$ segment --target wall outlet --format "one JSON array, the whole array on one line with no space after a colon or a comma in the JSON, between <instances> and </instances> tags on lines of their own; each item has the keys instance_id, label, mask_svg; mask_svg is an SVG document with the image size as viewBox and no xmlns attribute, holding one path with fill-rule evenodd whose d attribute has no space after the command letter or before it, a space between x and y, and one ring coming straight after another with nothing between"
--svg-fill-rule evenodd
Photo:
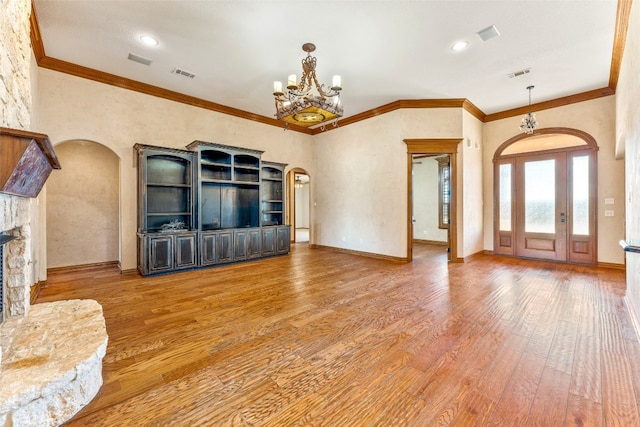
<instances>
[{"instance_id":1,"label":"wall outlet","mask_svg":"<svg viewBox=\"0 0 640 427\"><path fill-rule=\"evenodd\" d=\"M605 210L604 212L604 216L607 217L613 217L614 215L614 211L612 210Z\"/></svg>"},{"instance_id":2,"label":"wall outlet","mask_svg":"<svg viewBox=\"0 0 640 427\"><path fill-rule=\"evenodd\" d=\"M614 198L605 198L604 200L604 204L607 205L611 205L615 204L615 202Z\"/></svg>"}]
</instances>

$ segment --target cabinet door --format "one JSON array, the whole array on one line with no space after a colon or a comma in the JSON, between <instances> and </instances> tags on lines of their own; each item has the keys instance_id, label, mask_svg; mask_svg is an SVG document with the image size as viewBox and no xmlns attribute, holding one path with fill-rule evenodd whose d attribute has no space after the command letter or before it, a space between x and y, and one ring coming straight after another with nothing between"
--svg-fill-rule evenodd
<instances>
[{"instance_id":1,"label":"cabinet door","mask_svg":"<svg viewBox=\"0 0 640 427\"><path fill-rule=\"evenodd\" d=\"M226 231L217 233L216 241L217 257L217 261L221 263L233 261L233 233L230 231Z\"/></svg>"},{"instance_id":2,"label":"cabinet door","mask_svg":"<svg viewBox=\"0 0 640 427\"><path fill-rule=\"evenodd\" d=\"M276 227L270 227L268 228L262 228L262 252L263 256L271 256L276 254Z\"/></svg>"},{"instance_id":3,"label":"cabinet door","mask_svg":"<svg viewBox=\"0 0 640 427\"><path fill-rule=\"evenodd\" d=\"M161 237L153 237L149 238L149 268L150 272L154 272L167 271L173 269L173 236L163 236Z\"/></svg>"},{"instance_id":4,"label":"cabinet door","mask_svg":"<svg viewBox=\"0 0 640 427\"><path fill-rule=\"evenodd\" d=\"M261 257L261 233L260 229L252 229L248 231L247 254L247 258L252 259Z\"/></svg>"},{"instance_id":5,"label":"cabinet door","mask_svg":"<svg viewBox=\"0 0 640 427\"><path fill-rule=\"evenodd\" d=\"M178 235L174 236L175 242L175 253L176 257L175 262L175 268L185 268L194 267L196 264L196 234L191 234L189 235Z\"/></svg>"},{"instance_id":6,"label":"cabinet door","mask_svg":"<svg viewBox=\"0 0 640 427\"><path fill-rule=\"evenodd\" d=\"M217 263L217 249L216 245L217 239L217 233L211 233L209 234L203 234L201 240L201 249L202 257L201 261L202 265L211 265Z\"/></svg>"},{"instance_id":7,"label":"cabinet door","mask_svg":"<svg viewBox=\"0 0 640 427\"><path fill-rule=\"evenodd\" d=\"M290 230L288 226L286 227L277 227L277 254L287 254L290 250Z\"/></svg>"},{"instance_id":8,"label":"cabinet door","mask_svg":"<svg viewBox=\"0 0 640 427\"><path fill-rule=\"evenodd\" d=\"M245 260L247 259L248 230L234 230L234 261Z\"/></svg>"}]
</instances>

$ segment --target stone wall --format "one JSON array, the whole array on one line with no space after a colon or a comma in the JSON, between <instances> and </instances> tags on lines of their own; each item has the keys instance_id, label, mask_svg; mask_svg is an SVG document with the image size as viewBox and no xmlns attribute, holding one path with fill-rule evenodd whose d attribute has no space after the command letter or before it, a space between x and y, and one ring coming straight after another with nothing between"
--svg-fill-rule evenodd
<instances>
[{"instance_id":1,"label":"stone wall","mask_svg":"<svg viewBox=\"0 0 640 427\"><path fill-rule=\"evenodd\" d=\"M30 25L29 18L31 7L31 0L0 0L0 126L30 131L32 102L30 71L32 57L30 39ZM9 243L5 249L7 257L6 268L7 304L6 315L11 316L22 316L27 313L29 306L29 288L32 283L31 248L31 204L30 199L0 194L0 232L9 231L20 238Z\"/></svg>"},{"instance_id":2,"label":"stone wall","mask_svg":"<svg viewBox=\"0 0 640 427\"><path fill-rule=\"evenodd\" d=\"M7 127L28 130L31 124L31 101L30 68L31 64L30 23L29 18L31 7L31 0L0 0L0 123L3 127Z\"/></svg>"}]
</instances>

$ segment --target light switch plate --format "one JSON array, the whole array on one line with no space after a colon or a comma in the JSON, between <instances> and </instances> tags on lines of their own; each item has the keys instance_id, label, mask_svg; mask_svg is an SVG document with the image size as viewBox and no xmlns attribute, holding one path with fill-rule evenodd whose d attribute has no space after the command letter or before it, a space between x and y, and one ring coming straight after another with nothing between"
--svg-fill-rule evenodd
<instances>
[{"instance_id":1,"label":"light switch plate","mask_svg":"<svg viewBox=\"0 0 640 427\"><path fill-rule=\"evenodd\" d=\"M607 205L613 205L615 203L614 198L605 198L604 200L604 204Z\"/></svg>"},{"instance_id":2,"label":"light switch plate","mask_svg":"<svg viewBox=\"0 0 640 427\"><path fill-rule=\"evenodd\" d=\"M612 210L605 210L604 212L604 216L607 217L613 217L614 215L614 211Z\"/></svg>"}]
</instances>

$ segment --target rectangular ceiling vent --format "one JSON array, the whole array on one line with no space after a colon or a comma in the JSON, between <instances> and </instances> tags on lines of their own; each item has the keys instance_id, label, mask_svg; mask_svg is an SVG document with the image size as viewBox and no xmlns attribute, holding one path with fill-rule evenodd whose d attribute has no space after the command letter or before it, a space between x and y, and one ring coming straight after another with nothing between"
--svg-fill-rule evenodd
<instances>
[{"instance_id":1,"label":"rectangular ceiling vent","mask_svg":"<svg viewBox=\"0 0 640 427\"><path fill-rule=\"evenodd\" d=\"M145 65L149 66L152 62L152 60L130 53L129 52L128 59L129 60Z\"/></svg>"},{"instance_id":2,"label":"rectangular ceiling vent","mask_svg":"<svg viewBox=\"0 0 640 427\"><path fill-rule=\"evenodd\" d=\"M509 78L513 78L517 77L530 73L530 68L526 68L528 69L525 69L511 73L507 75Z\"/></svg>"},{"instance_id":3,"label":"rectangular ceiling vent","mask_svg":"<svg viewBox=\"0 0 640 427\"><path fill-rule=\"evenodd\" d=\"M172 73L179 75L180 75L193 79L195 76L195 74L189 72L182 69L176 68L172 70Z\"/></svg>"},{"instance_id":4,"label":"rectangular ceiling vent","mask_svg":"<svg viewBox=\"0 0 640 427\"><path fill-rule=\"evenodd\" d=\"M499 31L495 25L492 25L488 27L481 30L477 32L478 36L485 42L491 39L500 35Z\"/></svg>"}]
</instances>

